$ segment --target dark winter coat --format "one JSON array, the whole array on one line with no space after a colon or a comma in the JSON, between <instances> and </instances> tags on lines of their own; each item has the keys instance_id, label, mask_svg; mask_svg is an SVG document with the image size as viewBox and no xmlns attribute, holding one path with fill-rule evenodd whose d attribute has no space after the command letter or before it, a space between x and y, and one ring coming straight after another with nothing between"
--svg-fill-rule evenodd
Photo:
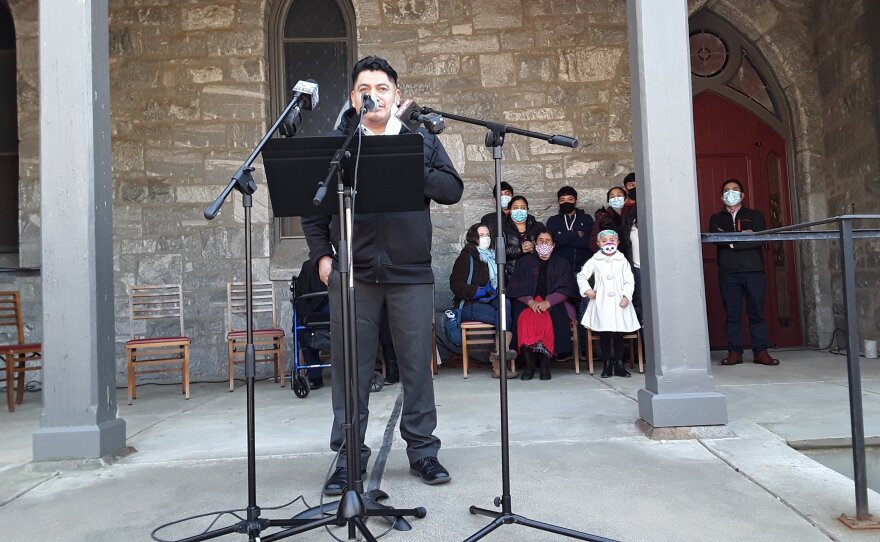
<instances>
[{"instance_id":1,"label":"dark winter coat","mask_svg":"<svg viewBox=\"0 0 880 542\"><path fill-rule=\"evenodd\" d=\"M752 241L748 242L728 243L716 243L717 249L717 262L720 275L744 272L764 272L763 243L759 241ZM747 230L760 231L766 229L763 214L759 211L742 206L736 214L736 224L734 224L732 214L725 208L709 217L709 233L728 232L739 232Z\"/></svg>"},{"instance_id":2,"label":"dark winter coat","mask_svg":"<svg viewBox=\"0 0 880 542\"><path fill-rule=\"evenodd\" d=\"M535 253L524 253L521 247L523 240L518 229L510 216L508 216L502 219L502 223L505 245L505 253L507 261L505 268L506 277L510 278L515 270L518 260L523 257ZM539 220L538 222L533 215L529 214L525 222L526 226L525 232L529 240L534 243L538 229L544 226Z\"/></svg>"},{"instance_id":3,"label":"dark winter coat","mask_svg":"<svg viewBox=\"0 0 880 542\"><path fill-rule=\"evenodd\" d=\"M434 279L431 263L432 229L429 203L453 204L459 201L463 192L463 183L440 141L420 127L417 132L424 138L425 192L424 209L416 211L385 213L356 213L354 220L354 238L352 247L354 275L357 280L378 283L407 283L414 284L433 283ZM302 225L310 251L309 256L315 266L322 256L334 256L333 268L338 266L333 247L338 247L340 237L339 216L303 217ZM345 135L356 128L358 119L355 109L351 107L343 116L339 126L331 135ZM400 133L409 133L409 129L402 125Z\"/></svg>"},{"instance_id":4,"label":"dark winter coat","mask_svg":"<svg viewBox=\"0 0 880 542\"><path fill-rule=\"evenodd\" d=\"M454 264L449 279L450 289L454 297L453 305L457 306L463 299L466 304L474 302L474 297L478 287L487 284L490 279L488 265L481 260L477 246L468 242L461 251ZM471 261L473 262L473 272L470 283L468 283Z\"/></svg>"},{"instance_id":5,"label":"dark winter coat","mask_svg":"<svg viewBox=\"0 0 880 542\"><path fill-rule=\"evenodd\" d=\"M591 256L595 252L590 250L590 236L593 226L593 217L581 209L576 209L573 224L567 215L557 214L547 219L546 226L553 233L555 245L554 253L565 258L570 264L575 274ZM567 225L567 221L572 224L570 231Z\"/></svg>"}]
</instances>

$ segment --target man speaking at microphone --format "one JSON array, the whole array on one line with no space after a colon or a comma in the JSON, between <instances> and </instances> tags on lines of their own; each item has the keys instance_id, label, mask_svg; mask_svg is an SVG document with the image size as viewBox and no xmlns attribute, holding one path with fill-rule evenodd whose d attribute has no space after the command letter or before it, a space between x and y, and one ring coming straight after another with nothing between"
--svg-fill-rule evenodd
<instances>
[{"instance_id":1,"label":"man speaking at microphone","mask_svg":"<svg viewBox=\"0 0 880 542\"><path fill-rule=\"evenodd\" d=\"M399 431L406 442L411 474L432 485L450 482L450 475L437 459L441 441L434 435L437 419L430 362L432 345L433 289L434 278L431 263L432 228L429 203L454 204L461 199L463 183L440 141L421 127L417 129L424 139L424 208L418 211L356 214L353 221L352 260L355 289L360 437L363 443L367 426L370 382L374 367L382 308L386 308L398 361L404 397ZM317 267L321 280L328 285L331 307L332 349L331 353L332 397L334 420L331 432L331 450L342 450L336 468L324 487L325 495L341 495L347 487L350 474L346 467L343 424L345 420L343 337L338 261L335 257L340 235L339 216L318 216L301 219L312 260ZM351 108L345 112L333 135L346 135L357 128L364 95L369 96L368 112L364 113L362 129L365 136L396 135L413 131L394 116L400 97L397 72L383 58L368 56L357 62L352 71ZM361 450L361 466L365 470L371 449L363 444Z\"/></svg>"}]
</instances>

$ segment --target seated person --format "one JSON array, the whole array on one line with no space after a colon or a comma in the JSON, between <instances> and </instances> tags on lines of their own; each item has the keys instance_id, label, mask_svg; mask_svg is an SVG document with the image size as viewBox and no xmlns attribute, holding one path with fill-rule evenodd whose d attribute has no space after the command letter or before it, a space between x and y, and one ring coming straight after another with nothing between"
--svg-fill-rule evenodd
<instances>
[{"instance_id":1,"label":"seated person","mask_svg":"<svg viewBox=\"0 0 880 542\"><path fill-rule=\"evenodd\" d=\"M304 299L298 298L296 302L296 308L299 325L316 322L329 322L329 301L327 296L316 296L318 297ZM300 273L296 279L296 291L297 297L307 294L327 291L327 287L319 278L315 267L309 259L303 263ZM296 331L303 358L303 365L321 365L320 350L312 347L310 343L310 332L306 329L301 329ZM322 368L318 367L307 368L307 373L310 389L320 389L323 385Z\"/></svg>"},{"instance_id":2,"label":"seated person","mask_svg":"<svg viewBox=\"0 0 880 542\"><path fill-rule=\"evenodd\" d=\"M498 286L494 244L488 226L479 223L471 226L466 233L466 243L454 264L450 277L450 289L454 296L454 306L462 306L461 321L476 321L491 324L498 327L499 298L497 292ZM495 351L490 354L493 378L500 378L500 363L497 345ZM512 334L508 329L504 331L508 360L516 358L516 351L510 349ZM510 326L510 303L508 299L505 304L505 318ZM507 374L511 378L515 378L517 374Z\"/></svg>"},{"instance_id":3,"label":"seated person","mask_svg":"<svg viewBox=\"0 0 880 542\"><path fill-rule=\"evenodd\" d=\"M545 227L541 226L535 239L535 253L519 259L508 288L508 294L513 301L512 306L514 320L517 324L517 345L526 365L521 380L529 380L533 378L536 366L540 366L540 380L551 379L550 368L551 361L560 353L572 352L570 323L576 319L575 303L580 299L574 273L565 257L553 254L554 240L552 233Z\"/></svg>"}]
</instances>

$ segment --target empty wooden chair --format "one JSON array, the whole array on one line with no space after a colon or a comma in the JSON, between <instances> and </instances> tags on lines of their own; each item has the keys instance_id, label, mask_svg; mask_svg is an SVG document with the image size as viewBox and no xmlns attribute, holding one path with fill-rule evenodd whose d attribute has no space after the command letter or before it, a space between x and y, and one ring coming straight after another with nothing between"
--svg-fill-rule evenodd
<instances>
[{"instance_id":1,"label":"empty wooden chair","mask_svg":"<svg viewBox=\"0 0 880 542\"><path fill-rule=\"evenodd\" d=\"M284 330L278 327L274 290L271 282L255 282L253 286L253 299L252 308L254 320L253 329L256 362L273 363L274 381L279 383L279 374L282 389L285 385ZM246 283L228 283L227 288L227 333L229 390L234 391L234 368L236 364L244 364L247 339L246 326ZM262 321L257 320L262 317Z\"/></svg>"},{"instance_id":2,"label":"empty wooden chair","mask_svg":"<svg viewBox=\"0 0 880 542\"><path fill-rule=\"evenodd\" d=\"M130 317L130 339L126 344L129 405L136 397L136 375L145 374L167 372L180 372L182 377L182 392L189 400L189 349L191 341L184 332L182 291L180 284L150 286L140 285L131 287L129 295ZM136 325L141 325L145 331L140 338L136 338ZM144 370L139 367L158 367ZM167 324L176 321L177 325Z\"/></svg>"},{"instance_id":3,"label":"empty wooden chair","mask_svg":"<svg viewBox=\"0 0 880 542\"><path fill-rule=\"evenodd\" d=\"M26 343L21 309L19 291L1 291L0 296L0 331L7 331L14 336L14 343L0 345L0 360L3 364L0 368L4 370L7 393L7 404L9 412L14 412L16 403L22 404L25 385L25 373L29 371L38 371L42 369L41 343ZM15 400L13 396L16 390L17 383L17 392ZM16 329L13 335L11 328Z\"/></svg>"},{"instance_id":4,"label":"empty wooden chair","mask_svg":"<svg viewBox=\"0 0 880 542\"><path fill-rule=\"evenodd\" d=\"M495 331L495 325L476 321L466 321L461 323L462 343L462 358L463 378L468 378L469 359L468 348L475 346L488 346L489 350L494 350L496 342ZM515 373L515 360L509 361L509 373ZM512 344L510 348L515 348Z\"/></svg>"},{"instance_id":5,"label":"empty wooden chair","mask_svg":"<svg viewBox=\"0 0 880 542\"><path fill-rule=\"evenodd\" d=\"M644 373L644 362L643 345L640 331L636 331L631 333L626 333L623 338L630 341L630 368L634 368L636 359L638 360L639 368L639 373ZM592 375L594 371L593 348L593 341L598 339L598 335L594 335L591 329L587 328L587 354L589 369L589 373Z\"/></svg>"}]
</instances>

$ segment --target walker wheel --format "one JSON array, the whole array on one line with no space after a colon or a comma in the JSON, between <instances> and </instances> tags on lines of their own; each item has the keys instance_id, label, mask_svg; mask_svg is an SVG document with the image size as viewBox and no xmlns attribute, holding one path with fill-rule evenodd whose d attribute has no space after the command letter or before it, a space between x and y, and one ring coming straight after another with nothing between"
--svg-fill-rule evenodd
<instances>
[{"instance_id":1,"label":"walker wheel","mask_svg":"<svg viewBox=\"0 0 880 542\"><path fill-rule=\"evenodd\" d=\"M381 372L375 370L371 378L370 387L370 392L377 392L382 390L384 386L384 378Z\"/></svg>"},{"instance_id":2,"label":"walker wheel","mask_svg":"<svg viewBox=\"0 0 880 542\"><path fill-rule=\"evenodd\" d=\"M310 391L308 379L301 375L297 375L296 377L292 379L292 388L294 392L297 397L303 399L308 396Z\"/></svg>"}]
</instances>

